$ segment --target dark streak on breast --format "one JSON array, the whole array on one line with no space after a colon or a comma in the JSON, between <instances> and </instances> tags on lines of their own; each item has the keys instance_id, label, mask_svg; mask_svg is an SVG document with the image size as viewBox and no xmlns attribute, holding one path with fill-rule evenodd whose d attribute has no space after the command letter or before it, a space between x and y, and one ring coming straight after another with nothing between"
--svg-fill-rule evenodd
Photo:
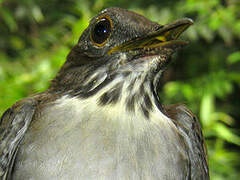
<instances>
[{"instance_id":1,"label":"dark streak on breast","mask_svg":"<svg viewBox=\"0 0 240 180\"><path fill-rule=\"evenodd\" d=\"M83 87L84 86L79 87L75 89L74 90L72 94L74 95L72 96L77 96L81 98L88 98L94 95L109 84L110 83L112 82L116 75L112 75L107 78L99 85L95 88L91 90L88 90L92 87L95 80L94 80L87 85Z\"/></svg>"},{"instance_id":2,"label":"dark streak on breast","mask_svg":"<svg viewBox=\"0 0 240 180\"><path fill-rule=\"evenodd\" d=\"M121 96L122 89L123 85L123 82L120 82L118 83L112 88L106 92L101 95L98 102L100 105L115 104L117 103Z\"/></svg>"},{"instance_id":3,"label":"dark streak on breast","mask_svg":"<svg viewBox=\"0 0 240 180\"><path fill-rule=\"evenodd\" d=\"M148 94L145 94L144 97L144 102L146 107L150 110L152 110L153 106L153 105L150 98Z\"/></svg>"},{"instance_id":4,"label":"dark streak on breast","mask_svg":"<svg viewBox=\"0 0 240 180\"><path fill-rule=\"evenodd\" d=\"M142 103L141 105L141 109L144 116L148 119L149 119L149 111Z\"/></svg>"},{"instance_id":5,"label":"dark streak on breast","mask_svg":"<svg viewBox=\"0 0 240 180\"><path fill-rule=\"evenodd\" d=\"M137 95L138 94L135 94L131 95L131 96L127 98L126 103L126 110L130 112L134 112L135 110L135 103Z\"/></svg>"},{"instance_id":6,"label":"dark streak on breast","mask_svg":"<svg viewBox=\"0 0 240 180\"><path fill-rule=\"evenodd\" d=\"M137 78L136 78L133 80L132 81L128 86L127 89L128 91L132 91L133 88L136 82Z\"/></svg>"}]
</instances>

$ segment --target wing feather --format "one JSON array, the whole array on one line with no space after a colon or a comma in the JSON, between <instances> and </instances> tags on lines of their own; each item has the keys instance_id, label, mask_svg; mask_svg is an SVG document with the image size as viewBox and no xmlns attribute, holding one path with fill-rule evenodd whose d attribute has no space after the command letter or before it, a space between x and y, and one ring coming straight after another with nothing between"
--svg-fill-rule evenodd
<instances>
[{"instance_id":1,"label":"wing feather","mask_svg":"<svg viewBox=\"0 0 240 180\"><path fill-rule=\"evenodd\" d=\"M33 98L26 98L16 103L3 114L0 121L0 179L3 180L9 179L19 144L24 136L27 129L28 129L29 125L33 118L37 103L35 99Z\"/></svg>"},{"instance_id":2,"label":"wing feather","mask_svg":"<svg viewBox=\"0 0 240 180\"><path fill-rule=\"evenodd\" d=\"M203 180L201 179L208 180L209 178L209 173L207 161L207 153L205 144L204 139L202 133L200 124L196 116L184 105L172 105L170 106L166 106L165 109L168 115L176 124L176 125L183 136L183 137L188 148L189 160L190 158L191 166L191 179L194 180Z\"/></svg>"}]
</instances>

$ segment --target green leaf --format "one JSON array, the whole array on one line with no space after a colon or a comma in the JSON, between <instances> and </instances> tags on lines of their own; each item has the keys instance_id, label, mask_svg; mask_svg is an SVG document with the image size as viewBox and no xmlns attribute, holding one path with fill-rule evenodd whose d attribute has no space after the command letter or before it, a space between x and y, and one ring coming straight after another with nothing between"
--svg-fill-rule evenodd
<instances>
[{"instance_id":1,"label":"green leaf","mask_svg":"<svg viewBox=\"0 0 240 180\"><path fill-rule=\"evenodd\" d=\"M34 18L37 22L40 22L44 20L44 17L41 10L38 6L34 6L33 8L32 6L32 14Z\"/></svg>"},{"instance_id":2,"label":"green leaf","mask_svg":"<svg viewBox=\"0 0 240 180\"><path fill-rule=\"evenodd\" d=\"M227 57L227 61L229 64L233 64L239 62L240 62L240 51L237 51L231 54Z\"/></svg>"},{"instance_id":3,"label":"green leaf","mask_svg":"<svg viewBox=\"0 0 240 180\"><path fill-rule=\"evenodd\" d=\"M17 30L17 24L13 16L8 9L4 8L1 8L0 14L1 14L4 21L7 25L11 32L13 32Z\"/></svg>"},{"instance_id":4,"label":"green leaf","mask_svg":"<svg viewBox=\"0 0 240 180\"><path fill-rule=\"evenodd\" d=\"M227 124L228 125L233 125L234 119L229 115L223 112L215 112L212 114L212 118L216 121L221 121Z\"/></svg>"},{"instance_id":5,"label":"green leaf","mask_svg":"<svg viewBox=\"0 0 240 180\"><path fill-rule=\"evenodd\" d=\"M221 123L216 123L213 128L216 132L218 136L219 137L225 140L226 141L237 145L240 146L240 137L234 134L231 130Z\"/></svg>"},{"instance_id":6,"label":"green leaf","mask_svg":"<svg viewBox=\"0 0 240 180\"><path fill-rule=\"evenodd\" d=\"M211 116L214 111L214 98L212 94L208 93L204 94L201 101L200 112L200 118L202 123L204 127L208 127L212 122L212 120L213 120Z\"/></svg>"},{"instance_id":7,"label":"green leaf","mask_svg":"<svg viewBox=\"0 0 240 180\"><path fill-rule=\"evenodd\" d=\"M14 49L20 50L24 48L25 46L24 42L20 37L16 36L12 36L9 40L9 41Z\"/></svg>"},{"instance_id":8,"label":"green leaf","mask_svg":"<svg viewBox=\"0 0 240 180\"><path fill-rule=\"evenodd\" d=\"M1 5L4 1L5 0L0 0L0 7Z\"/></svg>"}]
</instances>

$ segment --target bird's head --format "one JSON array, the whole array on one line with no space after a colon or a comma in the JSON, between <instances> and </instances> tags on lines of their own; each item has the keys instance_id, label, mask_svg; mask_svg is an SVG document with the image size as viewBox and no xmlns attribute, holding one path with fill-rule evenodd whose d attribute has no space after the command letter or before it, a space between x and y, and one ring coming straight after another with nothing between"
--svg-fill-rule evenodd
<instances>
[{"instance_id":1,"label":"bird's head","mask_svg":"<svg viewBox=\"0 0 240 180\"><path fill-rule=\"evenodd\" d=\"M82 34L77 44L73 48L69 54L66 62L56 78L53 82L53 86L57 86L65 90L74 90L73 92L83 96L96 89L108 83L117 78L125 80L129 77L133 82L138 78L142 77L143 81L148 80L157 83L161 73L165 68L169 61L171 55L179 48L187 44L186 42L178 39L182 32L188 28L193 22L191 19L185 18L166 25L161 25L151 21L140 15L130 11L118 8L109 8L102 11L95 17L91 20L89 25L85 31Z\"/></svg>"}]
</instances>

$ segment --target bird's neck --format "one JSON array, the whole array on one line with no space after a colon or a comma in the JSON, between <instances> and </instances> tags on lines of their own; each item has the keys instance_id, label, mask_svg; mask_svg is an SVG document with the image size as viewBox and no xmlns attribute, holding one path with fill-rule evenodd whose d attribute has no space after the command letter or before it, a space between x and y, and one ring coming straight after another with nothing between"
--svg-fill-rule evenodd
<instances>
[{"instance_id":1,"label":"bird's neck","mask_svg":"<svg viewBox=\"0 0 240 180\"><path fill-rule=\"evenodd\" d=\"M80 76L75 76L82 70L74 69L67 72L58 78L58 86L53 88L58 91L63 91L60 93L81 99L87 99L92 97L96 98L96 103L102 106L113 106L121 104L128 112L136 113L136 109L138 110L140 109L142 114L148 119L155 106L162 112L164 112L160 104L157 94L157 87L159 78L162 72L158 72L154 69L150 71L147 63L146 68L140 67L141 71L134 65L134 68L130 66L123 69L119 69L116 73L110 73L105 71L104 67L100 68L96 71L90 69L84 73L81 73ZM143 68L146 71L142 71Z\"/></svg>"}]
</instances>

